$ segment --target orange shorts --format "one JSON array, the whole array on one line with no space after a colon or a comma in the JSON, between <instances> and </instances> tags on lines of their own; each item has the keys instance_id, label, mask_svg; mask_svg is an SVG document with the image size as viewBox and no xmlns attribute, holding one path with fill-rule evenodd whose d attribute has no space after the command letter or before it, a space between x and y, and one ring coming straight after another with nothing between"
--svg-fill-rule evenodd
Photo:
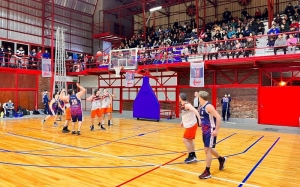
<instances>
[{"instance_id":1,"label":"orange shorts","mask_svg":"<svg viewBox=\"0 0 300 187\"><path fill-rule=\"evenodd\" d=\"M198 125L197 122L195 125L189 128L186 128L184 134L183 138L188 139L195 139L197 129Z\"/></svg>"},{"instance_id":2,"label":"orange shorts","mask_svg":"<svg viewBox=\"0 0 300 187\"><path fill-rule=\"evenodd\" d=\"M71 120L71 112L70 108L66 108L65 110L66 116L66 120Z\"/></svg>"},{"instance_id":3,"label":"orange shorts","mask_svg":"<svg viewBox=\"0 0 300 187\"><path fill-rule=\"evenodd\" d=\"M107 108L102 108L101 110L102 114L112 113L112 107L111 106Z\"/></svg>"},{"instance_id":4,"label":"orange shorts","mask_svg":"<svg viewBox=\"0 0 300 187\"><path fill-rule=\"evenodd\" d=\"M96 116L101 117L102 115L102 110L98 108L96 110L92 110L91 113L91 118L95 118Z\"/></svg>"}]
</instances>

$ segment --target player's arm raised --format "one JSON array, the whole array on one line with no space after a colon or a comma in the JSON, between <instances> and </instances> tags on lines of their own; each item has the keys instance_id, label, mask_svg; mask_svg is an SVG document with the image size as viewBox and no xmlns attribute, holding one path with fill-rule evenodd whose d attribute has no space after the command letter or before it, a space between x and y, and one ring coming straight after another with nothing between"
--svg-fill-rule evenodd
<instances>
[{"instance_id":1,"label":"player's arm raised","mask_svg":"<svg viewBox=\"0 0 300 187\"><path fill-rule=\"evenodd\" d=\"M93 95L92 95L85 100L89 101L92 101Z\"/></svg>"},{"instance_id":2,"label":"player's arm raised","mask_svg":"<svg viewBox=\"0 0 300 187\"><path fill-rule=\"evenodd\" d=\"M81 98L81 96L83 96L85 94L86 90L84 87L80 86L80 84L78 82L76 83L77 87L81 90L75 95L79 98Z\"/></svg>"},{"instance_id":3,"label":"player's arm raised","mask_svg":"<svg viewBox=\"0 0 300 187\"><path fill-rule=\"evenodd\" d=\"M207 105L206 107L206 111L210 114L214 116L216 119L216 127L214 131L213 130L213 135L216 136L217 136L220 126L221 122L221 117L217 111L215 109L213 105Z\"/></svg>"},{"instance_id":4,"label":"player's arm raised","mask_svg":"<svg viewBox=\"0 0 300 187\"><path fill-rule=\"evenodd\" d=\"M68 101L69 100L69 96L66 96L66 92L65 89L62 89L60 95L59 94L59 99L63 101Z\"/></svg>"}]
</instances>

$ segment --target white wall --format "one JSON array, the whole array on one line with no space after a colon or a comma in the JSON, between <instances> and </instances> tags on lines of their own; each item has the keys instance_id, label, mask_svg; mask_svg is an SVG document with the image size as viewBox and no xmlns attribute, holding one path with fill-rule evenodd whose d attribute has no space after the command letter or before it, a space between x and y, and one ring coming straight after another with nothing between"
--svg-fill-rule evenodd
<instances>
[{"instance_id":1,"label":"white wall","mask_svg":"<svg viewBox=\"0 0 300 187\"><path fill-rule=\"evenodd\" d=\"M80 85L84 86L82 87L94 88L98 88L98 76L88 75L90 76L85 76L79 77Z\"/></svg>"}]
</instances>

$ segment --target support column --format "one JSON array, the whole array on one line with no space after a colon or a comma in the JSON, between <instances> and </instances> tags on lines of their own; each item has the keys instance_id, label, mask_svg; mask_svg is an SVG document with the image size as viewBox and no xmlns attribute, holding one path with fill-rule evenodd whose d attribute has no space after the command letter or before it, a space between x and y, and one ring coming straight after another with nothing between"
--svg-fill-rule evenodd
<instances>
[{"instance_id":1,"label":"support column","mask_svg":"<svg viewBox=\"0 0 300 187\"><path fill-rule=\"evenodd\" d=\"M268 0L268 26L270 29L273 20L274 18L274 0Z\"/></svg>"},{"instance_id":2,"label":"support column","mask_svg":"<svg viewBox=\"0 0 300 187\"><path fill-rule=\"evenodd\" d=\"M146 0L142 0L142 4L143 14L143 28L144 36L145 44L147 39L146 34L146 15L145 8Z\"/></svg>"},{"instance_id":3,"label":"support column","mask_svg":"<svg viewBox=\"0 0 300 187\"><path fill-rule=\"evenodd\" d=\"M196 11L196 15L195 19L197 27L197 36L199 36L199 0L195 0Z\"/></svg>"},{"instance_id":4,"label":"support column","mask_svg":"<svg viewBox=\"0 0 300 187\"><path fill-rule=\"evenodd\" d=\"M51 60L51 69L52 75L50 85L50 96L54 95L53 94L54 86L55 88L54 79L55 74L54 67L54 0L51 0L51 52L50 56Z\"/></svg>"},{"instance_id":5,"label":"support column","mask_svg":"<svg viewBox=\"0 0 300 187\"><path fill-rule=\"evenodd\" d=\"M214 71L213 74L213 80L212 95L212 105L215 106L216 109L217 105L217 95L216 80L216 71Z\"/></svg>"},{"instance_id":6,"label":"support column","mask_svg":"<svg viewBox=\"0 0 300 187\"><path fill-rule=\"evenodd\" d=\"M203 19L202 30L206 29L205 28L206 22L205 18L206 20L206 0L203 0Z\"/></svg>"}]
</instances>

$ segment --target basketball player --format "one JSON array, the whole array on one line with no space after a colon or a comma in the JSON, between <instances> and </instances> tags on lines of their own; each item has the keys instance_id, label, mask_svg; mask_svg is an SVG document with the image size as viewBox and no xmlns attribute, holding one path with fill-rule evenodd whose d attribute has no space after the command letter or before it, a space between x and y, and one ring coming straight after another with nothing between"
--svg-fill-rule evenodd
<instances>
[{"instance_id":1,"label":"basketball player","mask_svg":"<svg viewBox=\"0 0 300 187\"><path fill-rule=\"evenodd\" d=\"M221 157L215 149L217 135L219 131L221 121L221 117L214 107L208 100L209 93L205 91L200 91L199 94L199 100L201 108L200 109L201 122L203 137L204 147L206 155L206 168L204 172L200 175L199 176L200 179L206 179L211 178L210 168L212 160L212 155L214 155L217 159L218 157L219 165L219 170L223 170L225 165L226 159L225 157Z\"/></svg>"},{"instance_id":2,"label":"basketball player","mask_svg":"<svg viewBox=\"0 0 300 187\"><path fill-rule=\"evenodd\" d=\"M71 89L68 90L68 95L66 96L65 97L62 93L59 98L62 100L67 101L70 103L70 107L72 122L72 134L74 134L81 135L80 131L81 129L83 117L82 113L81 102L81 97L85 94L86 90L85 88L79 85L79 83L76 84L80 91L75 94L74 95L74 91ZM76 133L75 128L75 122L77 122L78 120L78 130ZM61 92L65 92L64 88Z\"/></svg>"},{"instance_id":3,"label":"basketball player","mask_svg":"<svg viewBox=\"0 0 300 187\"><path fill-rule=\"evenodd\" d=\"M61 100L59 100L58 115L59 116L57 120L57 121L61 121L62 115L65 111L65 105L64 107L65 103L65 102ZM61 92L59 92L58 94L59 96Z\"/></svg>"},{"instance_id":4,"label":"basketball player","mask_svg":"<svg viewBox=\"0 0 300 187\"><path fill-rule=\"evenodd\" d=\"M63 101L64 103L64 107L66 108L64 108L66 116L66 117L62 131L64 133L68 133L71 131L68 128L69 122L71 121L71 117L70 104L69 102L65 100L66 101ZM65 91L61 91L60 94L59 98L61 98L61 94L63 96L66 96L66 92ZM74 90L72 93L73 96L74 92ZM61 100L59 100L61 101L63 100Z\"/></svg>"},{"instance_id":5,"label":"basketball player","mask_svg":"<svg viewBox=\"0 0 300 187\"><path fill-rule=\"evenodd\" d=\"M197 158L195 153L195 149L194 140L196 135L197 127L198 127L197 118L201 119L200 118L198 111L187 101L187 97L185 93L180 93L179 99L181 111L182 119L180 126L185 128L184 136L183 137L183 141L189 153L188 157L185 159L185 163L189 163L196 162Z\"/></svg>"},{"instance_id":6,"label":"basketball player","mask_svg":"<svg viewBox=\"0 0 300 187\"><path fill-rule=\"evenodd\" d=\"M107 89L103 89L102 101L101 105L102 103L102 110L101 108L102 116L102 125L105 124L105 114L109 115L108 116L108 126L113 125L111 119L112 119L111 115L112 111L112 99L113 95L108 92Z\"/></svg>"},{"instance_id":7,"label":"basketball player","mask_svg":"<svg viewBox=\"0 0 300 187\"><path fill-rule=\"evenodd\" d=\"M231 99L230 94L225 94L221 101L222 107L222 115L224 123L226 120L225 120L227 116L227 122L228 120L229 122L230 114L230 105Z\"/></svg>"},{"instance_id":8,"label":"basketball player","mask_svg":"<svg viewBox=\"0 0 300 187\"><path fill-rule=\"evenodd\" d=\"M57 113L59 105L59 94L58 96L56 92L55 94L54 92L53 97L49 104L49 109L50 109L49 113L45 118L43 121L43 125L50 117L54 116L54 126L58 126L56 122L57 118Z\"/></svg>"},{"instance_id":9,"label":"basketball player","mask_svg":"<svg viewBox=\"0 0 300 187\"><path fill-rule=\"evenodd\" d=\"M86 99L87 101L91 101L92 102L91 111L91 119L92 125L90 127L91 131L94 130L94 120L97 114L99 121L99 123L98 125L100 126L102 130L106 130L103 126L103 124L100 124L101 120L102 122L101 104L100 90L95 90L93 95Z\"/></svg>"}]
</instances>

